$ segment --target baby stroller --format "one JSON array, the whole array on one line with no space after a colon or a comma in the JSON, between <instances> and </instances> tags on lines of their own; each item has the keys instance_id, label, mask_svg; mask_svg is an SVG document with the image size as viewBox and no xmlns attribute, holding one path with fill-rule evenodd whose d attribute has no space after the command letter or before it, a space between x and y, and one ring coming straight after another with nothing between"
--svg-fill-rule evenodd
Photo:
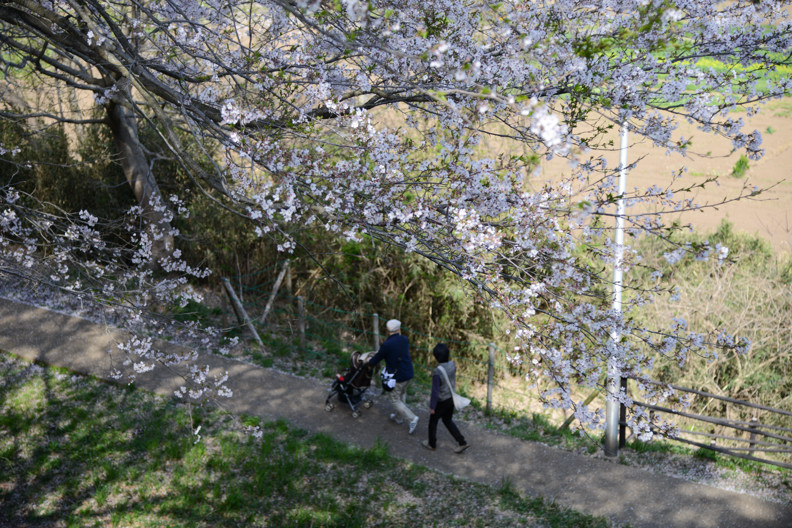
<instances>
[{"instance_id":1,"label":"baby stroller","mask_svg":"<svg viewBox=\"0 0 792 528\"><path fill-rule=\"evenodd\" d=\"M374 354L370 352L362 354L355 352L351 354L350 367L343 373L338 373L331 387L325 403L325 410L329 412L335 408L335 404L331 401L335 395L341 403L346 403L352 410L352 417L357 419L360 415L359 407L370 408L374 402L365 398L364 394L371 384L372 379L373 367L365 365Z\"/></svg>"}]
</instances>

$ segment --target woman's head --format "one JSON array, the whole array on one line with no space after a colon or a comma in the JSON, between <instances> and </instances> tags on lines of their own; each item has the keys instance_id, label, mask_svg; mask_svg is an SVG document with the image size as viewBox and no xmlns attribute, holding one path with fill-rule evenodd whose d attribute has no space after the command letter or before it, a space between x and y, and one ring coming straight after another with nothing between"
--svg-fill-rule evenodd
<instances>
[{"instance_id":1,"label":"woman's head","mask_svg":"<svg viewBox=\"0 0 792 528\"><path fill-rule=\"evenodd\" d=\"M450 352L448 346L444 343L438 343L433 350L433 354L436 360L440 363L444 363L449 361Z\"/></svg>"}]
</instances>

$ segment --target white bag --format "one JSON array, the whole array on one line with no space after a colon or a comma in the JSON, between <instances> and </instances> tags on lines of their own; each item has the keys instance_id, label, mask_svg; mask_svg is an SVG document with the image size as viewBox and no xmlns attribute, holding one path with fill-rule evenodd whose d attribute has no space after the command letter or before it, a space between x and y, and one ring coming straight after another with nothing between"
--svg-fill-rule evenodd
<instances>
[{"instance_id":1,"label":"white bag","mask_svg":"<svg viewBox=\"0 0 792 528\"><path fill-rule=\"evenodd\" d=\"M440 366L438 368L442 374L444 378L446 383L451 391L453 403L456 410L460 410L467 406L471 403L471 400L456 393L452 385L451 384L445 369Z\"/></svg>"},{"instance_id":2,"label":"white bag","mask_svg":"<svg viewBox=\"0 0 792 528\"><path fill-rule=\"evenodd\" d=\"M452 397L455 410L460 410L467 406L471 403L471 400L456 393L456 392L452 391Z\"/></svg>"},{"instance_id":3,"label":"white bag","mask_svg":"<svg viewBox=\"0 0 792 528\"><path fill-rule=\"evenodd\" d=\"M396 384L395 377L394 379L395 374L387 371L384 366L380 374L381 378L381 382L383 391L389 392L393 390Z\"/></svg>"}]
</instances>

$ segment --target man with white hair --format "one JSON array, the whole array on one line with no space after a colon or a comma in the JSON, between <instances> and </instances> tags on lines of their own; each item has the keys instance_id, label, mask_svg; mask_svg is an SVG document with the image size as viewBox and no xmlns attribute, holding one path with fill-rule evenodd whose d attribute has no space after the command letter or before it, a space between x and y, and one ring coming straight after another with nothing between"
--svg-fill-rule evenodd
<instances>
[{"instance_id":1,"label":"man with white hair","mask_svg":"<svg viewBox=\"0 0 792 528\"><path fill-rule=\"evenodd\" d=\"M408 434L413 434L417 426L419 418L406 406L406 389L414 374L413 367L409 351L409 343L407 338L401 334L401 322L395 319L387 321L386 326L389 336L381 345L378 351L369 361L369 365L374 366L384 359L385 363L385 372L392 377L395 384L388 394L388 398L393 407L395 412L390 415L390 419L398 424L402 424L406 419L409 425ZM384 386L384 390L388 390L388 386Z\"/></svg>"}]
</instances>

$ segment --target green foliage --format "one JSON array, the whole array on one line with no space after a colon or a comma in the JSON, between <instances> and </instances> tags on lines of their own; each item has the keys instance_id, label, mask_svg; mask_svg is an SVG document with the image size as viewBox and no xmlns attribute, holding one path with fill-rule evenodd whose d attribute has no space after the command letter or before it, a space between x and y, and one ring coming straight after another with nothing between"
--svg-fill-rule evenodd
<instances>
[{"instance_id":1,"label":"green foliage","mask_svg":"<svg viewBox=\"0 0 792 528\"><path fill-rule=\"evenodd\" d=\"M735 266L745 272L757 270L761 274L775 275L779 273L779 269L785 265L784 259L777 256L769 242L758 236L735 231L734 226L730 221L724 219L713 233L691 233L676 231L670 236L667 243L657 238L637 240L636 247L647 265L638 269L629 277L637 279L636 285L647 278L646 269L660 269L665 279L698 280L710 272L714 263L716 271L734 270ZM712 249L719 245L728 249L728 256L719 263L717 254L711 254L706 261L697 260L692 253L687 254L677 264L669 265L662 257L664 253L689 243L692 248L701 248L708 244Z\"/></svg>"},{"instance_id":2,"label":"green foliage","mask_svg":"<svg viewBox=\"0 0 792 528\"><path fill-rule=\"evenodd\" d=\"M22 150L15 157L0 160L0 184L10 184L23 191L36 196L44 202L71 213L86 210L101 219L116 218L124 210L135 203L134 196L117 164L111 156L112 151L108 145L109 138L97 127L88 127L83 135L77 138L77 145L73 145L64 126L49 127L35 134L21 124L0 120L0 144L17 146ZM34 161L31 165L17 165L14 160Z\"/></svg>"},{"instance_id":3,"label":"green foliage","mask_svg":"<svg viewBox=\"0 0 792 528\"><path fill-rule=\"evenodd\" d=\"M444 14L433 9L427 9L423 20L425 27L424 31L421 32L424 37L429 37L442 36L444 32L448 29L450 22L449 18Z\"/></svg>"},{"instance_id":4,"label":"green foliage","mask_svg":"<svg viewBox=\"0 0 792 528\"><path fill-rule=\"evenodd\" d=\"M183 322L190 321L199 323L205 327L212 326L216 318L222 314L221 308L215 307L210 307L204 304L190 300L183 306L176 306L172 308L172 318L178 321Z\"/></svg>"},{"instance_id":5,"label":"green foliage","mask_svg":"<svg viewBox=\"0 0 792 528\"><path fill-rule=\"evenodd\" d=\"M780 268L779 276L782 283L787 286L792 285L792 260L789 261L781 265Z\"/></svg>"},{"instance_id":6,"label":"green foliage","mask_svg":"<svg viewBox=\"0 0 792 528\"><path fill-rule=\"evenodd\" d=\"M257 352L253 359L260 365L273 366L273 357L311 361L325 378L346 365L350 351L372 349L371 313L379 313L382 334L386 318L400 318L418 363L428 367L434 363L430 350L439 339L448 342L467 379L474 379L486 369L486 343L492 341L504 346L504 321L477 293L427 260L365 237L357 241L334 239L323 231L290 226L302 244L291 258L294 286L291 293L314 303L307 351L297 351L294 334L276 333L264 338L269 356ZM683 292L700 303L687 311L660 300L659 312L635 313L635 319L669 320L683 312L694 313L690 330L707 331L751 318L742 330L753 334L754 347L748 356L725 355L712 362L692 356L683 367L658 362L657 374L663 379L707 390L719 390L772 405L788 404L792 388L792 362L787 343L792 342L788 288L792 281L792 261L776 258L769 244L758 237L735 233L731 224L725 222L711 236L673 235L673 243L702 245L704 240L730 248L725 262L699 262L689 257L673 268L661 260L656 242L642 242L648 264L654 260L668 282L679 284ZM0 144L21 146L20 159L35 159L40 162L30 167L14 164L12 160L0 160L0 183L12 183L67 211L86 209L101 218L112 218L135 201L114 159L112 139L106 127L92 125L76 136L57 126L35 136L19 124L0 120ZM153 170L163 192L182 196L191 212L190 223L176 222L183 234L179 244L188 262L201 263L215 270L214 277L237 276L248 301L261 308L285 257L276 250L278 239L258 239L245 219L208 203L177 161L166 156L155 130L142 126L140 134L148 150L157 154ZM217 310L193 303L173 312L174 318L208 324L218 316ZM293 296L282 295L268 323L290 325L294 322ZM547 423L516 427L514 433L534 440L536 434L558 436ZM575 257L583 265L596 271L596 245L577 247ZM581 43L581 54L607 53L611 42ZM429 368L417 368L415 384L423 390L429 383ZM749 168L744 156L735 164L734 175L741 178ZM608 302L608 293L604 287L590 292L596 302ZM443 17L432 13L432 26L442 31ZM629 280L648 280L648 274L637 269ZM761 299L747 297L748 291L769 292ZM718 309L700 309L703 301L711 299ZM537 267L530 273L546 273ZM237 328L226 335L241 334Z\"/></svg>"},{"instance_id":7,"label":"green foliage","mask_svg":"<svg viewBox=\"0 0 792 528\"><path fill-rule=\"evenodd\" d=\"M70 213L86 210L100 219L111 220L118 218L137 201L117 161L116 149L108 126L96 124L67 130L64 126L48 127L37 133L20 123L0 120L0 145L21 147L20 153L13 157L0 159L0 184L10 184L37 197L40 201ZM164 196L178 195L185 203L192 217L188 222L177 219L174 225L182 232L176 243L187 260L213 269L219 276L245 273L256 266L251 264L263 244L242 218L205 200L205 191L221 202L220 196L210 190L199 189L185 171L181 163L170 154L156 130L142 121L138 136L147 152L151 153L153 175ZM203 168L210 174L213 167L206 154L185 134L181 138L187 153L204 164ZM30 166L17 164L14 160L35 161ZM112 236L125 236L119 232Z\"/></svg>"},{"instance_id":8,"label":"green foliage","mask_svg":"<svg viewBox=\"0 0 792 528\"><path fill-rule=\"evenodd\" d=\"M372 313L380 314L380 334L384 339L386 319L397 318L402 321L404 333L409 336L413 358L427 365L433 364L431 349L441 339L447 341L455 358L469 358L479 364L486 355L486 343L501 335L503 323L488 308L487 304L455 278L422 258L382 244L368 237L355 241L336 240L319 231L304 231L299 234L303 244L290 259L294 289L292 295L301 295L306 301L309 337L327 356L347 359L352 349L369 350L373 348ZM243 287L250 302L261 308L268 298L272 284L284 257L277 252L273 243L267 242L250 265L267 272L242 277ZM295 318L294 298L283 291L278 303L286 309L274 311L273 322L279 317L283 320Z\"/></svg>"},{"instance_id":9,"label":"green foliage","mask_svg":"<svg viewBox=\"0 0 792 528\"><path fill-rule=\"evenodd\" d=\"M468 360L469 371L484 368L487 342L503 340L504 321L478 294L427 260L365 237L355 242L328 237L325 231L294 225L286 227L301 243L292 258L293 292L318 306L344 308L332 311L308 305L308 314L316 320L308 326L311 354L324 354L327 358L319 368L324 371L342 359L348 360L350 347L363 350L372 349L371 313L380 313L383 333L385 319L399 318L411 340L414 359L432 365L431 348L441 339L448 342L455 358ZM108 126L96 125L66 130L58 126L34 137L23 125L3 121L0 125L0 136L4 145L20 145L23 150L17 159L33 159L39 162L29 168L0 160L0 182L12 183L63 210L74 212L85 209L101 219L115 219L136 201L116 161L115 148ZM175 240L186 261L213 270L209 284L225 276L238 277L234 284L260 309L265 303L275 276L286 256L277 251L278 235L264 240L255 234L249 221L206 200L205 192L222 203L222 197L209 189L198 189L179 162L169 154L156 130L141 121L138 136L153 160L152 171L164 195L178 194L190 212L189 220L176 219L173 224L182 234ZM191 305L173 310L172 315L180 321L195 320L206 326L219 315L205 306ZM292 325L294 319L293 298L280 297L269 320ZM427 10L428 28L441 32L447 21L442 14ZM273 353L284 358L297 353L291 342L274 346ZM186 136L181 138L186 150L197 159L206 159ZM242 333L234 328L225 337ZM207 164L208 173L215 169Z\"/></svg>"},{"instance_id":10,"label":"green foliage","mask_svg":"<svg viewBox=\"0 0 792 528\"><path fill-rule=\"evenodd\" d=\"M501 479L498 488L498 493L503 497L511 499L518 495L513 480L507 477L501 477Z\"/></svg>"},{"instance_id":11,"label":"green foliage","mask_svg":"<svg viewBox=\"0 0 792 528\"><path fill-rule=\"evenodd\" d=\"M736 178L740 178L744 177L750 167L748 159L746 155L741 155L737 162L735 164L732 169L731 175Z\"/></svg>"},{"instance_id":12,"label":"green foliage","mask_svg":"<svg viewBox=\"0 0 792 528\"><path fill-rule=\"evenodd\" d=\"M710 237L705 238L712 244L719 244L730 248L731 258L735 259L739 258L743 261L749 260L754 263L769 263L774 257L774 252L770 243L766 240L757 236L753 236L742 233L735 233L733 224L731 222L724 220ZM705 237L698 237L702 239Z\"/></svg>"}]
</instances>

